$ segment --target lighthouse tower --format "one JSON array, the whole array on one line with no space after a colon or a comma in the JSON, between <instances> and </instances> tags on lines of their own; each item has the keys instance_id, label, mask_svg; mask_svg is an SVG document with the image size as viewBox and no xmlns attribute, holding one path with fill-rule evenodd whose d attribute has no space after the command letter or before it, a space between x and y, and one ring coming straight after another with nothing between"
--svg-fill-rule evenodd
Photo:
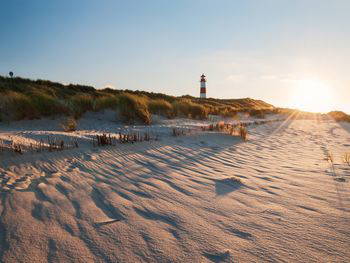
<instances>
[{"instance_id":1,"label":"lighthouse tower","mask_svg":"<svg viewBox=\"0 0 350 263\"><path fill-rule=\"evenodd\" d=\"M206 77L203 73L201 76L200 85L200 98L204 98L205 100L206 96Z\"/></svg>"}]
</instances>

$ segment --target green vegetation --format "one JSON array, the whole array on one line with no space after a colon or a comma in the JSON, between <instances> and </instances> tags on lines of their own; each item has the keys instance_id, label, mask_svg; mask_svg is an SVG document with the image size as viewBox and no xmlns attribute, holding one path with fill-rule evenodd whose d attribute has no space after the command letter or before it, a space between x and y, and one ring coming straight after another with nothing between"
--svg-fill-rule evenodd
<instances>
[{"instance_id":1,"label":"green vegetation","mask_svg":"<svg viewBox=\"0 0 350 263\"><path fill-rule=\"evenodd\" d=\"M160 115L170 117L173 112L173 105L169 102L163 99L153 99L148 102L148 106L149 110L151 113Z\"/></svg>"},{"instance_id":2,"label":"green vegetation","mask_svg":"<svg viewBox=\"0 0 350 263\"><path fill-rule=\"evenodd\" d=\"M327 115L333 119L338 122L344 121L345 122L350 122L350 115L347 115L346 113L339 111L331 111L333 112L329 112Z\"/></svg>"},{"instance_id":3,"label":"green vegetation","mask_svg":"<svg viewBox=\"0 0 350 263\"><path fill-rule=\"evenodd\" d=\"M179 116L184 117L198 119L204 119L207 117L209 110L203 105L196 103L195 103L189 99L180 99L173 102L173 111L175 116Z\"/></svg>"},{"instance_id":4,"label":"green vegetation","mask_svg":"<svg viewBox=\"0 0 350 263\"><path fill-rule=\"evenodd\" d=\"M224 100L208 98L209 99L201 99L189 96L176 97L163 94L143 91L121 90L116 90L108 88L98 90L90 86L69 84L65 85L58 83L45 80L35 80L25 79L17 77L12 79L7 77L0 76L0 121L5 121L27 119L32 119L44 117L64 115L79 119L86 111L100 111L106 109L112 109L118 111L125 122L131 123L138 121L147 124L151 124L151 114L156 114L171 118L179 116L188 118L201 119L207 118L209 114L214 115L220 115L226 117L234 117L239 112L245 112L253 116L258 116L262 118L268 113L275 112L276 108L269 104L259 100L254 100L249 98Z\"/></svg>"},{"instance_id":5,"label":"green vegetation","mask_svg":"<svg viewBox=\"0 0 350 263\"><path fill-rule=\"evenodd\" d=\"M147 97L134 95L133 94L123 93L118 96L118 101L117 108L124 119L124 121L129 122L133 122L137 120L141 120L142 122L146 124L150 124L151 122L151 117L148 109L147 102Z\"/></svg>"}]
</instances>

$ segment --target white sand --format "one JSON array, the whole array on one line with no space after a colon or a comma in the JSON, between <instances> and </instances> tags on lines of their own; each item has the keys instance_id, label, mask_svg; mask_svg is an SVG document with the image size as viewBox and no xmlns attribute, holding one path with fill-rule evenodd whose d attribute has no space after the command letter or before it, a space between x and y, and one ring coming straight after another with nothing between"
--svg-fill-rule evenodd
<instances>
[{"instance_id":1,"label":"white sand","mask_svg":"<svg viewBox=\"0 0 350 263\"><path fill-rule=\"evenodd\" d=\"M25 142L51 134L79 137L81 148L73 150L11 157L0 154L0 179L2 187L0 209L0 262L234 262L350 262L350 194L349 189L350 167L343 163L341 157L346 151L350 152L350 125L330 122L302 121L287 122L280 128L280 122L250 128L249 141L243 142L238 138L216 133L202 133L176 138L168 136L173 125L185 125L184 121L166 121L152 127L133 127L137 129L149 129L162 134L161 141L104 147L93 149L89 140L97 131L116 132L124 126L97 117L93 122L83 119L77 132L68 134L56 131L57 121L29 121L0 126L0 138L5 139L12 135ZM325 159L328 150L334 154L335 174ZM187 121L188 127L202 124L198 122ZM232 177L239 178L241 183L226 179Z\"/></svg>"}]
</instances>

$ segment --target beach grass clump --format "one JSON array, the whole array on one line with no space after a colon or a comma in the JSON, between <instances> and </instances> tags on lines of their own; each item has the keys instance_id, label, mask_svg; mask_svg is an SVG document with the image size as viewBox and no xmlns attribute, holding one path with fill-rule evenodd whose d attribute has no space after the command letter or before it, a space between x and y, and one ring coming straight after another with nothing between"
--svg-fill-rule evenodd
<instances>
[{"instance_id":1,"label":"beach grass clump","mask_svg":"<svg viewBox=\"0 0 350 263\"><path fill-rule=\"evenodd\" d=\"M350 115L347 114L341 111L332 111L326 114L329 116L337 122L350 122Z\"/></svg>"},{"instance_id":2,"label":"beach grass clump","mask_svg":"<svg viewBox=\"0 0 350 263\"><path fill-rule=\"evenodd\" d=\"M190 109L190 104L192 103L188 100L186 99L183 99L175 101L172 103L174 114L175 116L184 117L188 117Z\"/></svg>"},{"instance_id":3,"label":"beach grass clump","mask_svg":"<svg viewBox=\"0 0 350 263\"><path fill-rule=\"evenodd\" d=\"M349 166L350 166L350 153L345 153L343 157L343 162Z\"/></svg>"},{"instance_id":4,"label":"beach grass clump","mask_svg":"<svg viewBox=\"0 0 350 263\"><path fill-rule=\"evenodd\" d=\"M165 116L169 117L172 113L173 112L173 108L172 104L167 101L163 99L154 99L148 101L148 108L151 113Z\"/></svg>"},{"instance_id":5,"label":"beach grass clump","mask_svg":"<svg viewBox=\"0 0 350 263\"><path fill-rule=\"evenodd\" d=\"M243 125L240 125L239 130L239 134L241 138L245 141L247 140L248 132L247 128Z\"/></svg>"},{"instance_id":6,"label":"beach grass clump","mask_svg":"<svg viewBox=\"0 0 350 263\"><path fill-rule=\"evenodd\" d=\"M150 113L148 109L147 98L143 96L139 96L128 93L123 93L119 95L118 102L118 109L121 116L123 118L125 122L133 123L137 121L140 121L147 125L151 123L151 117Z\"/></svg>"},{"instance_id":7,"label":"beach grass clump","mask_svg":"<svg viewBox=\"0 0 350 263\"><path fill-rule=\"evenodd\" d=\"M92 111L94 108L94 100L93 96L86 94L78 94L71 97L68 103L69 103L71 112L75 119L79 119L84 113L88 111Z\"/></svg>"},{"instance_id":8,"label":"beach grass clump","mask_svg":"<svg viewBox=\"0 0 350 263\"><path fill-rule=\"evenodd\" d=\"M94 102L94 111L98 112L99 111L107 109L116 109L118 104L118 97L114 95L110 94L111 95L106 95L96 98Z\"/></svg>"},{"instance_id":9,"label":"beach grass clump","mask_svg":"<svg viewBox=\"0 0 350 263\"><path fill-rule=\"evenodd\" d=\"M208 114L208 110L202 105L193 102L189 99L181 99L173 102L173 105L174 115L184 117L196 119L204 119L206 118Z\"/></svg>"},{"instance_id":10,"label":"beach grass clump","mask_svg":"<svg viewBox=\"0 0 350 263\"><path fill-rule=\"evenodd\" d=\"M34 119L40 116L32 101L29 96L25 95L25 94L13 91L12 91L5 93L2 99L3 114L8 116L10 120L11 119L17 120L26 119Z\"/></svg>"},{"instance_id":11,"label":"beach grass clump","mask_svg":"<svg viewBox=\"0 0 350 263\"><path fill-rule=\"evenodd\" d=\"M73 117L69 117L65 119L61 122L61 126L65 132L71 132L76 130L77 128L77 122L75 118Z\"/></svg>"},{"instance_id":12,"label":"beach grass clump","mask_svg":"<svg viewBox=\"0 0 350 263\"><path fill-rule=\"evenodd\" d=\"M334 160L334 156L332 152L327 151L326 154L326 158L325 159L326 161L331 163L333 166Z\"/></svg>"},{"instance_id":13,"label":"beach grass clump","mask_svg":"<svg viewBox=\"0 0 350 263\"><path fill-rule=\"evenodd\" d=\"M265 117L265 112L263 110L259 110L253 109L248 111L249 115L249 116L261 119L265 119L266 115Z\"/></svg>"},{"instance_id":14,"label":"beach grass clump","mask_svg":"<svg viewBox=\"0 0 350 263\"><path fill-rule=\"evenodd\" d=\"M31 103L34 109L33 110L37 113L38 117L44 117L57 115L62 114L68 114L70 109L59 100L53 96L45 93L35 92L31 93L29 97L31 101Z\"/></svg>"},{"instance_id":15,"label":"beach grass clump","mask_svg":"<svg viewBox=\"0 0 350 263\"><path fill-rule=\"evenodd\" d=\"M208 114L208 112L206 108L202 105L193 103L192 104L190 108L190 113L189 117L191 118L198 119L206 119Z\"/></svg>"},{"instance_id":16,"label":"beach grass clump","mask_svg":"<svg viewBox=\"0 0 350 263\"><path fill-rule=\"evenodd\" d=\"M176 137L180 136L184 136L187 135L191 133L191 130L190 129L178 128L172 128L172 136Z\"/></svg>"},{"instance_id":17,"label":"beach grass clump","mask_svg":"<svg viewBox=\"0 0 350 263\"><path fill-rule=\"evenodd\" d=\"M219 115L223 117L228 117L233 118L237 116L238 111L234 108L230 106L217 106L219 107L215 107L215 114Z\"/></svg>"},{"instance_id":18,"label":"beach grass clump","mask_svg":"<svg viewBox=\"0 0 350 263\"><path fill-rule=\"evenodd\" d=\"M240 186L244 185L241 179L235 176L231 176L233 177L230 177L219 180L220 183L223 183L227 185L236 186Z\"/></svg>"}]
</instances>

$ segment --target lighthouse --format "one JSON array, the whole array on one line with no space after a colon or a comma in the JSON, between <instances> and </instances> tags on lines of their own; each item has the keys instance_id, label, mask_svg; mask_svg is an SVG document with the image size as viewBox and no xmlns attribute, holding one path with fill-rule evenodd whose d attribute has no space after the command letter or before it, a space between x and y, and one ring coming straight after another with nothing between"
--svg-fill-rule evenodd
<instances>
[{"instance_id":1,"label":"lighthouse","mask_svg":"<svg viewBox=\"0 0 350 263\"><path fill-rule=\"evenodd\" d=\"M204 98L205 100L206 96L206 77L203 73L201 76L200 83L200 98Z\"/></svg>"}]
</instances>

